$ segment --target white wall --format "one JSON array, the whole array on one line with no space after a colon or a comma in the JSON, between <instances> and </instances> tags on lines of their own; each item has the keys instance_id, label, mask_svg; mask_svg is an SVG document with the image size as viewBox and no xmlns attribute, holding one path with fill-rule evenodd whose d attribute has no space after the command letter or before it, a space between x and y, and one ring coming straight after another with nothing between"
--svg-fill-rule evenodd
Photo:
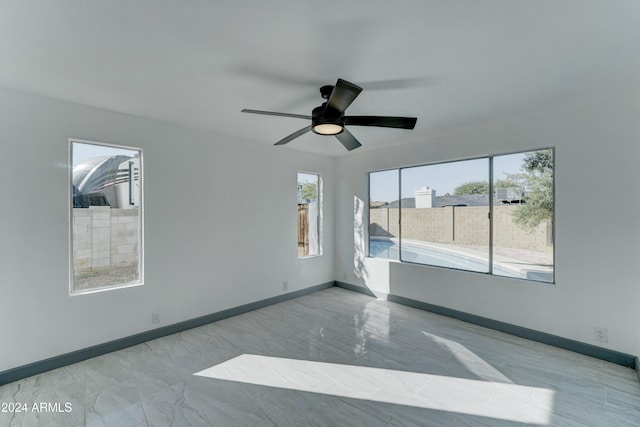
<instances>
[{"instance_id":1,"label":"white wall","mask_svg":"<svg viewBox=\"0 0 640 427\"><path fill-rule=\"evenodd\" d=\"M334 280L333 160L275 147L250 144L217 135L2 89L0 93L0 184L2 188L0 224L0 371L250 302L282 294L282 280L288 280L289 292ZM69 188L68 141L70 137L142 148L144 152L145 286L69 297ZM324 257L297 260L296 191L298 169L320 173L324 180ZM161 324L151 324L151 311L161 311Z\"/></svg>"},{"instance_id":2,"label":"white wall","mask_svg":"<svg viewBox=\"0 0 640 427\"><path fill-rule=\"evenodd\" d=\"M640 167L640 84L559 104L554 108L393 148L352 154L336 160L242 141L134 117L0 89L0 183L2 187L0 223L0 371L282 293L282 280L288 280L290 292L336 279L601 346L636 355L640 355L640 220ZM354 239L354 206L360 219L366 214L367 171L538 148L556 146L556 286L365 258L365 236ZM72 297L68 294L69 270L68 141L68 137L141 147L145 153L145 286ZM296 239L296 171L320 172L324 180L324 257L297 260ZM608 327L609 344L596 343L593 339L592 326ZM162 323L151 325L151 311L161 311ZM187 223L173 220L187 215Z\"/></svg>"},{"instance_id":3,"label":"white wall","mask_svg":"<svg viewBox=\"0 0 640 427\"><path fill-rule=\"evenodd\" d=\"M473 127L395 148L366 152L339 159L336 166L336 279L358 285L365 285L375 291L394 294L640 356L640 91L637 83L632 85L620 86L598 94L582 95L525 115ZM354 218L354 197L367 203L367 171L526 150L556 146L556 286L362 257L361 248L366 246L366 239L354 238L354 229L366 230L367 216ZM609 342L605 344L593 341L593 326L608 327Z\"/></svg>"}]
</instances>

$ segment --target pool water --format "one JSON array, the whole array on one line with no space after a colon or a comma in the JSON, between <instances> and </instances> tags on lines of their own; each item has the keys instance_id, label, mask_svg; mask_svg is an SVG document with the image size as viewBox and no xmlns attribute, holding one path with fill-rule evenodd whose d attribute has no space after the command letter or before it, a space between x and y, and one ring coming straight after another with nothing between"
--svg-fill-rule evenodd
<instances>
[{"instance_id":1,"label":"pool water","mask_svg":"<svg viewBox=\"0 0 640 427\"><path fill-rule=\"evenodd\" d=\"M401 261L436 266L485 273L489 273L489 267L488 254L486 259L469 256L463 253L436 248L430 246L413 243L402 242ZM396 242L389 239L371 239L370 244L370 256L374 257L400 260L400 248ZM522 274L494 265L492 273L510 277L525 277Z\"/></svg>"}]
</instances>

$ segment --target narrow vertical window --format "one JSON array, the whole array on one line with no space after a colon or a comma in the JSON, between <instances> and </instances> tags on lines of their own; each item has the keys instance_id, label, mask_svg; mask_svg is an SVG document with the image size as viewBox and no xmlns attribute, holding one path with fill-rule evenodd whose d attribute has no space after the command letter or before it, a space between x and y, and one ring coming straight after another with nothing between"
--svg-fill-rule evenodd
<instances>
[{"instance_id":1,"label":"narrow vertical window","mask_svg":"<svg viewBox=\"0 0 640 427\"><path fill-rule=\"evenodd\" d=\"M401 249L401 260L416 263L481 272L489 272L489 183L488 178L489 162L487 158L469 160L407 168L401 169L402 194L401 229L402 242Z\"/></svg>"},{"instance_id":2,"label":"narrow vertical window","mask_svg":"<svg viewBox=\"0 0 640 427\"><path fill-rule=\"evenodd\" d=\"M315 174L305 173L299 172L297 178L298 230L298 257L307 257L321 255L321 202L322 192L320 175Z\"/></svg>"},{"instance_id":3,"label":"narrow vertical window","mask_svg":"<svg viewBox=\"0 0 640 427\"><path fill-rule=\"evenodd\" d=\"M554 262L553 221L554 213L553 150L546 149L528 152L493 157L495 202L493 213L493 274L498 275L516 277L545 282L554 282Z\"/></svg>"},{"instance_id":4,"label":"narrow vertical window","mask_svg":"<svg viewBox=\"0 0 640 427\"><path fill-rule=\"evenodd\" d=\"M70 179L71 221L71 293L80 293L110 288L141 284L143 280L142 271L142 155L141 149L102 144L90 142L70 141L70 151L72 170Z\"/></svg>"},{"instance_id":5,"label":"narrow vertical window","mask_svg":"<svg viewBox=\"0 0 640 427\"><path fill-rule=\"evenodd\" d=\"M375 257L399 260L399 179L399 169L369 173L369 256Z\"/></svg>"}]
</instances>

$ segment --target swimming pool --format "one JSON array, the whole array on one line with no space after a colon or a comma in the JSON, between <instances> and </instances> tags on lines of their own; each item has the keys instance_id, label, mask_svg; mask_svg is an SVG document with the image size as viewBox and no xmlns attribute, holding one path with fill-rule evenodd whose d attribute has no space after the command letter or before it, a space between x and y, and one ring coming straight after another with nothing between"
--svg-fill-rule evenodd
<instances>
[{"instance_id":1,"label":"swimming pool","mask_svg":"<svg viewBox=\"0 0 640 427\"><path fill-rule=\"evenodd\" d=\"M486 260L476 256L472 256L458 251L445 249L418 243L402 242L402 261L421 264L478 272L488 273L489 269L488 252ZM397 241L386 238L382 239L372 239L370 241L370 256L374 257L400 260L400 248L397 243ZM516 277L525 278L526 275L513 270L504 268L494 264L493 269L494 274L511 277Z\"/></svg>"}]
</instances>

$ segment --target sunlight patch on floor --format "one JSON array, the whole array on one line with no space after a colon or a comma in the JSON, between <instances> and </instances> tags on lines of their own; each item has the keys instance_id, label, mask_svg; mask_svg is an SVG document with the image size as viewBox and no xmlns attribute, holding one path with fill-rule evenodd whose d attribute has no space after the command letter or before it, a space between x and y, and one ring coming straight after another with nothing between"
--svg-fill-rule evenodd
<instances>
[{"instance_id":1,"label":"sunlight patch on floor","mask_svg":"<svg viewBox=\"0 0 640 427\"><path fill-rule=\"evenodd\" d=\"M545 425L549 425L553 408L554 391L548 389L462 378L367 367L284 358L244 354L194 374L203 377L316 393L445 411L504 420Z\"/></svg>"},{"instance_id":2,"label":"sunlight patch on floor","mask_svg":"<svg viewBox=\"0 0 640 427\"><path fill-rule=\"evenodd\" d=\"M455 341L422 331L424 335L439 345L444 349L450 352L458 362L462 364L468 370L478 377L488 381L513 384L513 382L492 366L463 345Z\"/></svg>"}]
</instances>

